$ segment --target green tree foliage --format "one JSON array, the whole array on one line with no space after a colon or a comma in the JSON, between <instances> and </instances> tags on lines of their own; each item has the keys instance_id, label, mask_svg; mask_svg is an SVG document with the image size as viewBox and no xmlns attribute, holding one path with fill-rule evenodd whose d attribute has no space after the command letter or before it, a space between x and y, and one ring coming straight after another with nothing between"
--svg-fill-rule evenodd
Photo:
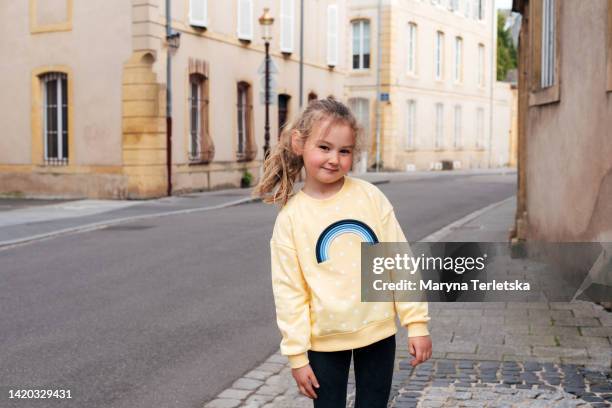
<instances>
[{"instance_id":1,"label":"green tree foliage","mask_svg":"<svg viewBox=\"0 0 612 408\"><path fill-rule=\"evenodd\" d=\"M502 14L498 12L497 41L497 80L501 81L505 79L508 71L517 67L517 52L513 44L510 31L503 29L506 23L506 19Z\"/></svg>"}]
</instances>

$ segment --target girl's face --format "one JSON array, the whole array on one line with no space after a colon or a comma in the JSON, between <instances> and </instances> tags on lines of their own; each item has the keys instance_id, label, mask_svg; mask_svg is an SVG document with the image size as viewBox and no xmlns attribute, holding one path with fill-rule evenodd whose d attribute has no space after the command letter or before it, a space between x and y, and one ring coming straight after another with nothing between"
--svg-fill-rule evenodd
<instances>
[{"instance_id":1,"label":"girl's face","mask_svg":"<svg viewBox=\"0 0 612 408\"><path fill-rule=\"evenodd\" d=\"M353 131L348 125L342 124L329 124L329 121L321 121L315 125L312 133L305 142L301 153L303 157L304 166L306 171L307 177L318 184L332 184L343 178L349 171L352 165L353 159L353 152L355 144L355 137Z\"/></svg>"}]
</instances>

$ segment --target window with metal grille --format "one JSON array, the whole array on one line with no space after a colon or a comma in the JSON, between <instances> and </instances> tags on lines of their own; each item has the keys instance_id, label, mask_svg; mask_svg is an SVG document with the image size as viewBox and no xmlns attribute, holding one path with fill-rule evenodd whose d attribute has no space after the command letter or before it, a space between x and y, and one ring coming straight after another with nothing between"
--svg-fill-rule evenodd
<instances>
[{"instance_id":1,"label":"window with metal grille","mask_svg":"<svg viewBox=\"0 0 612 408\"><path fill-rule=\"evenodd\" d=\"M203 123L204 118L202 117L203 105L203 87L205 78L199 74L190 74L190 94L189 98L190 114L190 135L189 156L190 160L198 160L201 156L202 133L204 128Z\"/></svg>"},{"instance_id":2,"label":"window with metal grille","mask_svg":"<svg viewBox=\"0 0 612 408\"><path fill-rule=\"evenodd\" d=\"M368 69L370 66L370 23L366 20L360 20L352 22L352 33L353 37L352 54L352 65L353 69Z\"/></svg>"},{"instance_id":3,"label":"window with metal grille","mask_svg":"<svg viewBox=\"0 0 612 408\"><path fill-rule=\"evenodd\" d=\"M437 30L435 40L434 56L435 78L439 80L443 79L443 69L444 69L443 65L444 45L444 33Z\"/></svg>"},{"instance_id":4,"label":"window with metal grille","mask_svg":"<svg viewBox=\"0 0 612 408\"><path fill-rule=\"evenodd\" d=\"M45 164L52 165L64 165L68 164L68 114L67 75L63 73L46 73L41 78L43 86L43 124L44 152Z\"/></svg>"},{"instance_id":5,"label":"window with metal grille","mask_svg":"<svg viewBox=\"0 0 612 408\"><path fill-rule=\"evenodd\" d=\"M245 155L249 128L248 119L248 97L249 85L244 82L238 83L237 104L237 127L238 133L237 153L240 159Z\"/></svg>"},{"instance_id":6,"label":"window with metal grille","mask_svg":"<svg viewBox=\"0 0 612 408\"><path fill-rule=\"evenodd\" d=\"M407 37L408 43L407 66L407 71L412 74L416 73L417 41L417 25L414 23L408 23L408 30Z\"/></svg>"}]
</instances>

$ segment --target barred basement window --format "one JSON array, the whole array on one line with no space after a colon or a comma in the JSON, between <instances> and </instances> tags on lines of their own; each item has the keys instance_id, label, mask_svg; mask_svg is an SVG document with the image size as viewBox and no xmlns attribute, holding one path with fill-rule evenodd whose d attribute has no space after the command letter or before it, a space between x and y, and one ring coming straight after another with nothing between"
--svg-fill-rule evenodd
<instances>
[{"instance_id":1,"label":"barred basement window","mask_svg":"<svg viewBox=\"0 0 612 408\"><path fill-rule=\"evenodd\" d=\"M67 75L63 73L47 73L40 77L43 85L43 122L44 154L45 164L50 165L68 165L68 107L67 84Z\"/></svg>"}]
</instances>

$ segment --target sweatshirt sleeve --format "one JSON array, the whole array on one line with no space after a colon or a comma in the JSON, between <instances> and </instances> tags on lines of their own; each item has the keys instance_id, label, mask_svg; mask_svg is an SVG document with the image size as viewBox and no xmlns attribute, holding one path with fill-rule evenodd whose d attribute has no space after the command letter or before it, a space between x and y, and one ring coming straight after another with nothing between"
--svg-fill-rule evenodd
<instances>
[{"instance_id":1,"label":"sweatshirt sleeve","mask_svg":"<svg viewBox=\"0 0 612 408\"><path fill-rule=\"evenodd\" d=\"M416 337L429 335L428 326L428 322L430 318L428 315L428 302L405 302L395 301L395 308L400 320L400 323L408 329L408 337ZM384 214L382 225L384 234L383 242L407 242L400 225L396 218L393 208L384 196L383 208Z\"/></svg>"},{"instance_id":2,"label":"sweatshirt sleeve","mask_svg":"<svg viewBox=\"0 0 612 408\"><path fill-rule=\"evenodd\" d=\"M310 323L309 292L301 271L295 249L287 245L270 240L272 281L278 327L279 327L282 337L280 346L281 354L288 356L291 368L298 368L308 364L307 352L310 348L310 336L311 332Z\"/></svg>"}]
</instances>

